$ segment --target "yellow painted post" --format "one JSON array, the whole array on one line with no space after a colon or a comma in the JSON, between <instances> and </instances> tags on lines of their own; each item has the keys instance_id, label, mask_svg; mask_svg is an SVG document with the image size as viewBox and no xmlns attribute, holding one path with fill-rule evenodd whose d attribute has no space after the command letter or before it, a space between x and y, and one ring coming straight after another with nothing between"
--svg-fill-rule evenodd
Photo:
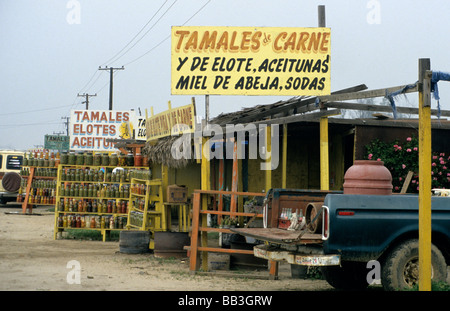
<instances>
[{"instance_id":1,"label":"yellow painted post","mask_svg":"<svg viewBox=\"0 0 450 311\"><path fill-rule=\"evenodd\" d=\"M431 124L430 85L431 81L430 64L430 59L419 59L419 181L420 179L419 188L419 291L431 291L431 196Z\"/></svg>"},{"instance_id":2,"label":"yellow painted post","mask_svg":"<svg viewBox=\"0 0 450 311\"><path fill-rule=\"evenodd\" d=\"M207 137L202 137L202 148L200 148L202 153L201 164L201 190L210 190L210 168L209 155L206 155L205 152L209 152L209 147L204 149L203 148L209 141ZM202 269L207 272L208 269L208 252L204 251L202 254ZM207 210L207 206L208 200L207 196L203 193L201 200L201 210ZM207 247L207 232L203 231L201 233L201 246ZM202 214L201 227L207 227L207 219L206 214Z\"/></svg>"},{"instance_id":3,"label":"yellow painted post","mask_svg":"<svg viewBox=\"0 0 450 311\"><path fill-rule=\"evenodd\" d=\"M161 208L161 227L164 231L168 228L167 219L169 219L170 220L168 212L169 208L164 203L168 201L167 195L167 191L169 180L169 170L167 165L161 164L161 177L162 181L161 188L162 193Z\"/></svg>"},{"instance_id":4,"label":"yellow painted post","mask_svg":"<svg viewBox=\"0 0 450 311\"><path fill-rule=\"evenodd\" d=\"M286 188L287 186L287 124L283 124L283 132L282 151L282 188Z\"/></svg>"},{"instance_id":5,"label":"yellow painted post","mask_svg":"<svg viewBox=\"0 0 450 311\"><path fill-rule=\"evenodd\" d=\"M272 188L272 176L271 163L272 157L269 158L265 160L267 165L265 173L265 192L270 191L268 190ZM271 150L271 126L269 125L265 128L266 148L266 154L267 154L272 151Z\"/></svg>"},{"instance_id":6,"label":"yellow painted post","mask_svg":"<svg viewBox=\"0 0 450 311\"><path fill-rule=\"evenodd\" d=\"M328 117L321 117L320 120L320 184L321 190L329 190L329 161L328 138Z\"/></svg>"},{"instance_id":7,"label":"yellow painted post","mask_svg":"<svg viewBox=\"0 0 450 311\"><path fill-rule=\"evenodd\" d=\"M265 188L266 194L272 187L272 170L271 168L272 154L271 157L267 159L266 160L265 183ZM269 260L269 277L272 279L278 279L278 268L279 266L277 261ZM266 154L267 154L272 151L271 142L271 128L270 124L266 127L265 131L266 147Z\"/></svg>"}]
</instances>

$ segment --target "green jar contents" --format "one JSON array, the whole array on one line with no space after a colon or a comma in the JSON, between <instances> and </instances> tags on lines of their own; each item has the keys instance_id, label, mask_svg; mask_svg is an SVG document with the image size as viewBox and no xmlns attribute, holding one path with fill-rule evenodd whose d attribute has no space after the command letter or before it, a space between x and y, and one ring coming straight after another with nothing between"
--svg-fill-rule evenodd
<instances>
[{"instance_id":1,"label":"green jar contents","mask_svg":"<svg viewBox=\"0 0 450 311\"><path fill-rule=\"evenodd\" d=\"M134 159L133 154L129 153L127 156L127 166L134 166Z\"/></svg>"},{"instance_id":2,"label":"green jar contents","mask_svg":"<svg viewBox=\"0 0 450 311\"><path fill-rule=\"evenodd\" d=\"M77 153L76 156L76 165L84 165L84 157L83 153Z\"/></svg>"},{"instance_id":3,"label":"green jar contents","mask_svg":"<svg viewBox=\"0 0 450 311\"><path fill-rule=\"evenodd\" d=\"M102 156L102 164L100 165L105 166L109 166L109 155L106 153L105 152Z\"/></svg>"},{"instance_id":4,"label":"green jar contents","mask_svg":"<svg viewBox=\"0 0 450 311\"><path fill-rule=\"evenodd\" d=\"M67 152L63 152L60 157L60 164L68 164L68 154Z\"/></svg>"},{"instance_id":5,"label":"green jar contents","mask_svg":"<svg viewBox=\"0 0 450 311\"><path fill-rule=\"evenodd\" d=\"M71 152L70 154L69 152L68 159L68 164L71 165L76 165L76 157L75 153Z\"/></svg>"},{"instance_id":6,"label":"green jar contents","mask_svg":"<svg viewBox=\"0 0 450 311\"><path fill-rule=\"evenodd\" d=\"M92 153L86 153L85 158L85 165L93 165L93 157Z\"/></svg>"},{"instance_id":7,"label":"green jar contents","mask_svg":"<svg viewBox=\"0 0 450 311\"><path fill-rule=\"evenodd\" d=\"M118 163L120 167L126 166L126 158L125 154L122 154L122 152L119 156L119 163Z\"/></svg>"},{"instance_id":8,"label":"green jar contents","mask_svg":"<svg viewBox=\"0 0 450 311\"><path fill-rule=\"evenodd\" d=\"M100 166L102 163L102 155L98 153L94 154L94 160L93 158L94 166Z\"/></svg>"},{"instance_id":9,"label":"green jar contents","mask_svg":"<svg viewBox=\"0 0 450 311\"><path fill-rule=\"evenodd\" d=\"M118 158L116 153L113 153L110 157L110 161L109 165L112 166L118 166Z\"/></svg>"}]
</instances>

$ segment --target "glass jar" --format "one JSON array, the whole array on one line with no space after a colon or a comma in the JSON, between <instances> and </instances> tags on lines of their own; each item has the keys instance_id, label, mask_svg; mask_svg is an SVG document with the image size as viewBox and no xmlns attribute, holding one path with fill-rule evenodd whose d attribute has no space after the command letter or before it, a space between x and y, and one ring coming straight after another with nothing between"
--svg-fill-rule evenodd
<instances>
[{"instance_id":1,"label":"glass jar","mask_svg":"<svg viewBox=\"0 0 450 311\"><path fill-rule=\"evenodd\" d=\"M127 156L127 166L134 166L134 158L132 153L129 153Z\"/></svg>"},{"instance_id":2,"label":"glass jar","mask_svg":"<svg viewBox=\"0 0 450 311\"><path fill-rule=\"evenodd\" d=\"M143 165L143 159L141 153L136 153L136 154L134 158L134 166L135 166L139 167Z\"/></svg>"},{"instance_id":3,"label":"glass jar","mask_svg":"<svg viewBox=\"0 0 450 311\"><path fill-rule=\"evenodd\" d=\"M102 162L102 155L98 153L97 153L95 154L94 155L94 161L93 159L94 166L100 166Z\"/></svg>"},{"instance_id":4,"label":"glass jar","mask_svg":"<svg viewBox=\"0 0 450 311\"><path fill-rule=\"evenodd\" d=\"M118 158L116 153L113 153L110 157L110 161L109 165L112 166L118 166Z\"/></svg>"},{"instance_id":5,"label":"glass jar","mask_svg":"<svg viewBox=\"0 0 450 311\"><path fill-rule=\"evenodd\" d=\"M87 154L86 152L85 159L85 165L89 165L89 166L93 165L93 154L89 152Z\"/></svg>"},{"instance_id":6,"label":"glass jar","mask_svg":"<svg viewBox=\"0 0 450 311\"><path fill-rule=\"evenodd\" d=\"M68 153L66 152L62 152L61 156L60 157L60 164L68 164Z\"/></svg>"},{"instance_id":7,"label":"glass jar","mask_svg":"<svg viewBox=\"0 0 450 311\"><path fill-rule=\"evenodd\" d=\"M76 157L74 152L70 152L68 156L68 164L71 165L75 165L76 163Z\"/></svg>"},{"instance_id":8,"label":"glass jar","mask_svg":"<svg viewBox=\"0 0 450 311\"><path fill-rule=\"evenodd\" d=\"M84 157L83 153L79 152L81 153L77 153L76 156L76 165L84 165Z\"/></svg>"},{"instance_id":9,"label":"glass jar","mask_svg":"<svg viewBox=\"0 0 450 311\"><path fill-rule=\"evenodd\" d=\"M125 154L121 153L119 156L119 166L126 166L126 158Z\"/></svg>"},{"instance_id":10,"label":"glass jar","mask_svg":"<svg viewBox=\"0 0 450 311\"><path fill-rule=\"evenodd\" d=\"M105 166L109 166L109 155L106 153L105 152L102 156L102 164L100 165Z\"/></svg>"}]
</instances>

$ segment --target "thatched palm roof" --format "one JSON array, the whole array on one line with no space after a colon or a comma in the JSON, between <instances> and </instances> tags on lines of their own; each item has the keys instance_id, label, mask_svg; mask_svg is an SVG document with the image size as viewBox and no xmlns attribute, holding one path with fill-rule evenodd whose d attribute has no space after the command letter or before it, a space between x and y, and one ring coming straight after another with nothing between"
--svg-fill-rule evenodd
<instances>
[{"instance_id":1,"label":"thatched palm roof","mask_svg":"<svg viewBox=\"0 0 450 311\"><path fill-rule=\"evenodd\" d=\"M181 168L185 167L190 163L194 161L194 159L184 159L186 158L177 159L173 158L171 151L172 146L175 140L179 138L178 136L171 136L159 139L156 143L151 143L147 142L145 146L142 150L142 154L148 158L151 162L165 165L172 168Z\"/></svg>"}]
</instances>

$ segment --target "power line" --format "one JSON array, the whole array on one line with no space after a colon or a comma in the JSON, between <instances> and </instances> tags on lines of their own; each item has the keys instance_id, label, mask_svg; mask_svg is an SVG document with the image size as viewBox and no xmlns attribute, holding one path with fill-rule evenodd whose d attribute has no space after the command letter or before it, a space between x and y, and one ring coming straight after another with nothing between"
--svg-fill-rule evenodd
<instances>
[{"instance_id":1,"label":"power line","mask_svg":"<svg viewBox=\"0 0 450 311\"><path fill-rule=\"evenodd\" d=\"M156 45L146 52L140 56L125 64L126 66L140 59L148 54L154 50L171 37L171 35L169 35L161 41ZM204 5L197 10L194 14L183 23L182 26L186 25L189 21L193 18L209 4L211 0L208 0Z\"/></svg>"},{"instance_id":2,"label":"power line","mask_svg":"<svg viewBox=\"0 0 450 311\"><path fill-rule=\"evenodd\" d=\"M168 1L169 0L166 0L159 8L150 19L141 29L123 48L110 59L103 64L102 65L102 66L108 64L106 63L111 63L114 61L118 60L120 57L116 59L115 58L131 44L137 37L147 26L154 18L159 12L162 8ZM148 32L148 31L137 41L139 42ZM151 27L153 28L156 23ZM130 48L131 49L134 45ZM128 49L127 52L129 51ZM122 57L124 54L121 56Z\"/></svg>"},{"instance_id":3,"label":"power line","mask_svg":"<svg viewBox=\"0 0 450 311\"><path fill-rule=\"evenodd\" d=\"M26 113L35 112L45 111L57 109L71 106L73 105L62 105L64 106L59 106L50 108L46 108L33 110L22 111L18 112L4 113L0 114L0 116L11 115L18 114L22 114Z\"/></svg>"}]
</instances>

